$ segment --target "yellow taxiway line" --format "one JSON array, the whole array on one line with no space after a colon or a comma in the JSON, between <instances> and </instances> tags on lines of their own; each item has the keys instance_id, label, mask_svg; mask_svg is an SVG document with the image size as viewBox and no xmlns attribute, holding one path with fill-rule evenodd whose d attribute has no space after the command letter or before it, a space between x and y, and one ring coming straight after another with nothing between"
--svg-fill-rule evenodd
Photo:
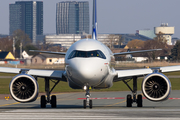
<instances>
[{"instance_id":1,"label":"yellow taxiway line","mask_svg":"<svg viewBox=\"0 0 180 120\"><path fill-rule=\"evenodd\" d=\"M0 107L8 106L18 104L20 104L20 102L17 102L13 103L0 105ZM52 94L55 95L59 95L64 94L66 93L61 93L57 94ZM40 97L36 98L39 99L40 99ZM52 96L52 95L51 94L51 96Z\"/></svg>"}]
</instances>

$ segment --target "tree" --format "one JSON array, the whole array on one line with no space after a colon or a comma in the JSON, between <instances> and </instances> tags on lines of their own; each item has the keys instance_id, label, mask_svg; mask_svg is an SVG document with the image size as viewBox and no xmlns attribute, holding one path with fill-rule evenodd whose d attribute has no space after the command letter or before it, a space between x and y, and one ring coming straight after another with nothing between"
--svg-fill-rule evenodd
<instances>
[{"instance_id":1,"label":"tree","mask_svg":"<svg viewBox=\"0 0 180 120\"><path fill-rule=\"evenodd\" d=\"M25 32L19 29L17 31L16 29L13 33L13 36L15 40L16 49L17 47L18 49L21 42L23 46L25 46L29 44L31 44L31 40L27 34L25 34Z\"/></svg>"},{"instance_id":2,"label":"tree","mask_svg":"<svg viewBox=\"0 0 180 120\"><path fill-rule=\"evenodd\" d=\"M13 36L12 36L14 40L15 44L14 42L16 50L16 55L15 53L16 57L19 57L20 55L20 51L19 53L20 49L20 45L22 45L22 49L27 49L26 46L31 45L32 45L31 42L31 40L27 34L25 34L25 32L19 29L17 31L16 29L13 33Z\"/></svg>"},{"instance_id":3,"label":"tree","mask_svg":"<svg viewBox=\"0 0 180 120\"><path fill-rule=\"evenodd\" d=\"M164 38L162 33L160 33L155 35L157 36L153 39L155 40L151 40L145 41L144 45L144 49L163 49L164 50L163 51L158 51L150 52L146 53L148 56L150 60L155 60L155 58L162 54L164 51L165 48L166 50L168 47L166 41L168 41Z\"/></svg>"},{"instance_id":4,"label":"tree","mask_svg":"<svg viewBox=\"0 0 180 120\"><path fill-rule=\"evenodd\" d=\"M170 60L173 61L179 61L180 59L180 41L177 41L174 47L173 48L172 50L171 48L171 55L169 57Z\"/></svg>"},{"instance_id":5,"label":"tree","mask_svg":"<svg viewBox=\"0 0 180 120\"><path fill-rule=\"evenodd\" d=\"M12 52L13 48L12 46L13 42L13 40L7 37L5 38L0 38L0 50L4 51L8 51Z\"/></svg>"},{"instance_id":6,"label":"tree","mask_svg":"<svg viewBox=\"0 0 180 120\"><path fill-rule=\"evenodd\" d=\"M119 46L123 45L123 43L125 40L121 35L117 35L119 36L119 40L118 44Z\"/></svg>"},{"instance_id":7,"label":"tree","mask_svg":"<svg viewBox=\"0 0 180 120\"><path fill-rule=\"evenodd\" d=\"M127 47L128 45L129 49L133 49L142 48L144 45L144 41L136 39L134 40L133 40L129 42L128 41Z\"/></svg>"},{"instance_id":8,"label":"tree","mask_svg":"<svg viewBox=\"0 0 180 120\"><path fill-rule=\"evenodd\" d=\"M109 43L107 46L111 49L114 48L114 45L118 45L119 41L119 36L111 34L109 36L108 34L108 38L107 36Z\"/></svg>"}]
</instances>

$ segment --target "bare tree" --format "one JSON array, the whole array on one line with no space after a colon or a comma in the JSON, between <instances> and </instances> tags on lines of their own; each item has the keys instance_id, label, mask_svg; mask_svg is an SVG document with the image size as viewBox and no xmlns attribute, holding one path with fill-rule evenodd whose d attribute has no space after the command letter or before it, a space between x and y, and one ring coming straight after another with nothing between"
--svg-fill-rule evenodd
<instances>
[{"instance_id":1,"label":"bare tree","mask_svg":"<svg viewBox=\"0 0 180 120\"><path fill-rule=\"evenodd\" d=\"M119 39L118 37L119 41L118 44L119 46L123 45L124 40L125 41L123 37L120 35L118 35Z\"/></svg>"},{"instance_id":2,"label":"bare tree","mask_svg":"<svg viewBox=\"0 0 180 120\"><path fill-rule=\"evenodd\" d=\"M33 45L31 44L31 40L27 34L25 34L25 32L19 29L17 31L16 29L13 33L12 39L13 38L14 39L14 43L13 43L15 46L15 52L14 50L15 54L16 52L15 57L20 57L20 55L22 51L22 49L26 49L31 48L30 46L32 46L33 49ZM28 48L25 47L29 46L28 47Z\"/></svg>"},{"instance_id":3,"label":"bare tree","mask_svg":"<svg viewBox=\"0 0 180 120\"><path fill-rule=\"evenodd\" d=\"M111 49L115 48L114 47L114 45L118 45L119 43L119 36L111 34L109 35L108 36L109 44L107 46Z\"/></svg>"},{"instance_id":4,"label":"bare tree","mask_svg":"<svg viewBox=\"0 0 180 120\"><path fill-rule=\"evenodd\" d=\"M144 41L136 39L135 40L129 41L127 45L130 49L134 49L141 48L144 46Z\"/></svg>"},{"instance_id":5,"label":"bare tree","mask_svg":"<svg viewBox=\"0 0 180 120\"><path fill-rule=\"evenodd\" d=\"M31 40L27 34L25 34L25 32L19 29L13 32L13 36L15 39L17 49L18 48L20 43L22 43L23 46L25 46L29 44L31 44Z\"/></svg>"},{"instance_id":6,"label":"bare tree","mask_svg":"<svg viewBox=\"0 0 180 120\"><path fill-rule=\"evenodd\" d=\"M11 51L12 53L13 47L12 49L13 40L8 38L8 37L4 38L0 38L0 50L5 51Z\"/></svg>"},{"instance_id":7,"label":"bare tree","mask_svg":"<svg viewBox=\"0 0 180 120\"><path fill-rule=\"evenodd\" d=\"M155 60L155 58L162 54L164 53L162 52L166 52L164 50L168 48L168 46L166 42L167 40L164 38L162 33L158 33L160 34L157 34L155 38L153 39L155 40L149 40L144 43L144 49L164 49L161 51L157 51L146 53L151 61L154 60Z\"/></svg>"}]
</instances>

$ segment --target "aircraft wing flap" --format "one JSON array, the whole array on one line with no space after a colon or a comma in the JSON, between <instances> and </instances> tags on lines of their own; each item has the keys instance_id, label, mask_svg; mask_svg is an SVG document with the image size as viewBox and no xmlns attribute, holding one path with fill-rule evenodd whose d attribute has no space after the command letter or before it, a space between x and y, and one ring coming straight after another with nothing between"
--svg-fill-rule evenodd
<instances>
[{"instance_id":1,"label":"aircraft wing flap","mask_svg":"<svg viewBox=\"0 0 180 120\"><path fill-rule=\"evenodd\" d=\"M20 73L21 69L22 68L16 68L4 67L0 67L0 72L5 73L12 73L16 74Z\"/></svg>"},{"instance_id":2,"label":"aircraft wing flap","mask_svg":"<svg viewBox=\"0 0 180 120\"><path fill-rule=\"evenodd\" d=\"M62 69L62 71L60 70L40 70L30 69L27 73L27 74L36 76L45 77L49 77L58 78L62 78L62 76L64 72Z\"/></svg>"},{"instance_id":3,"label":"aircraft wing flap","mask_svg":"<svg viewBox=\"0 0 180 120\"><path fill-rule=\"evenodd\" d=\"M138 69L124 70L116 70L116 71L118 74L118 78L123 77L137 76L140 76L149 74L153 72L153 70L149 69L145 69L147 68L143 69Z\"/></svg>"},{"instance_id":4,"label":"aircraft wing flap","mask_svg":"<svg viewBox=\"0 0 180 120\"><path fill-rule=\"evenodd\" d=\"M161 72L167 72L180 71L180 66L167 66L165 67L161 67L159 68Z\"/></svg>"}]
</instances>

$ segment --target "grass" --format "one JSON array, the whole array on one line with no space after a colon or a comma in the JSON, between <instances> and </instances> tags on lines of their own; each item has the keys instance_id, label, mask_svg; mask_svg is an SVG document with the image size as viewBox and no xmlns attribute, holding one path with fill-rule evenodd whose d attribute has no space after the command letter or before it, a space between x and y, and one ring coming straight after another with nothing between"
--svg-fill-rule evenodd
<instances>
[{"instance_id":1,"label":"grass","mask_svg":"<svg viewBox=\"0 0 180 120\"><path fill-rule=\"evenodd\" d=\"M146 66L151 67L149 68L154 67L158 67L167 66L171 66L180 65L180 63L171 63L164 61L163 62L159 62L145 63L117 63L115 64L115 68L120 68L118 67L123 68L123 67L128 68L133 68L131 67L136 68L142 68Z\"/></svg>"}]
</instances>

